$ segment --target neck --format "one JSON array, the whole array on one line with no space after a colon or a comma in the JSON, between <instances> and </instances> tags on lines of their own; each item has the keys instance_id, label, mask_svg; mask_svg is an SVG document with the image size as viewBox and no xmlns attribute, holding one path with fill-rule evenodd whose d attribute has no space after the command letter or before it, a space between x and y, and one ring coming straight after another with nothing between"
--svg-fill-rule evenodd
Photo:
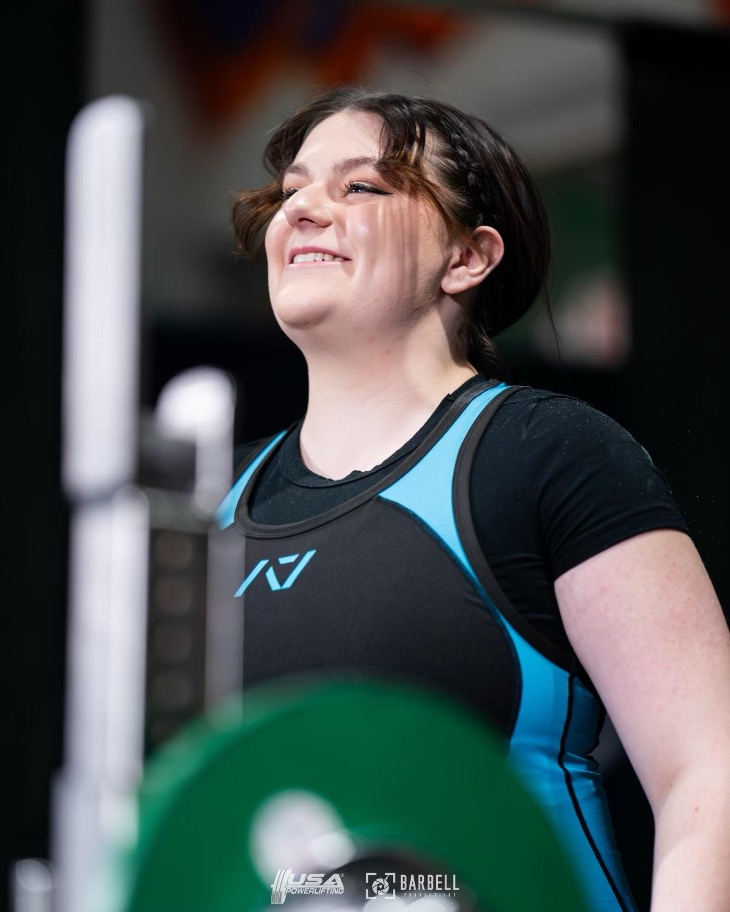
<instances>
[{"instance_id":1,"label":"neck","mask_svg":"<svg viewBox=\"0 0 730 912\"><path fill-rule=\"evenodd\" d=\"M300 438L303 462L311 470L327 478L341 478L356 470L366 471L384 461L412 437L426 421L443 398L476 373L472 366L454 359L449 349L421 349L416 355L396 345L379 350L360 346L356 352L340 353L318 352L307 357L309 380L308 404Z\"/></svg>"}]
</instances>

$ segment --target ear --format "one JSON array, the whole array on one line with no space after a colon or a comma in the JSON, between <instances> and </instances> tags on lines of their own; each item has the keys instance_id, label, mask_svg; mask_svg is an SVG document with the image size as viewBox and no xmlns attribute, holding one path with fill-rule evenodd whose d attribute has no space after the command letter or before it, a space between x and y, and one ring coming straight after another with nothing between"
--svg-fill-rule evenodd
<instances>
[{"instance_id":1,"label":"ear","mask_svg":"<svg viewBox=\"0 0 730 912\"><path fill-rule=\"evenodd\" d=\"M487 226L480 226L473 232L473 242L470 246L458 241L454 244L451 257L441 283L442 290L449 295L455 295L468 290L482 282L486 277L500 262L504 252L504 243L500 234L494 228Z\"/></svg>"}]
</instances>

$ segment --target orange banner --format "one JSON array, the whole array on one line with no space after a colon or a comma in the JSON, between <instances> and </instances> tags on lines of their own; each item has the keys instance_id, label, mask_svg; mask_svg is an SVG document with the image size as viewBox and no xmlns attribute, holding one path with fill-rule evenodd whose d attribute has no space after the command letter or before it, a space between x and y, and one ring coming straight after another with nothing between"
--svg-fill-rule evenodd
<instances>
[{"instance_id":1,"label":"orange banner","mask_svg":"<svg viewBox=\"0 0 730 912\"><path fill-rule=\"evenodd\" d=\"M221 0L155 0L156 18L197 118L206 128L223 126L244 109L269 81L284 73L301 73L303 78L314 85L332 85L347 82L366 82L369 67L384 46L434 53L466 28L466 18L453 12L348 0L270 0L265 4L233 3Z\"/></svg>"}]
</instances>

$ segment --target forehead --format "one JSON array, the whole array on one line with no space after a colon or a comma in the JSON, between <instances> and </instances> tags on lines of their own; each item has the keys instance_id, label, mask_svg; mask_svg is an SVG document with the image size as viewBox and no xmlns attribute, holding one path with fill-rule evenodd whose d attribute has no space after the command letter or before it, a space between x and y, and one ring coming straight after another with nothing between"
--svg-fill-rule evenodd
<instances>
[{"instance_id":1,"label":"forehead","mask_svg":"<svg viewBox=\"0 0 730 912\"><path fill-rule=\"evenodd\" d=\"M307 134L295 157L295 162L314 155L336 158L347 157L363 157L377 159L381 153L382 120L377 115L366 112L347 110L329 116L314 126Z\"/></svg>"}]
</instances>

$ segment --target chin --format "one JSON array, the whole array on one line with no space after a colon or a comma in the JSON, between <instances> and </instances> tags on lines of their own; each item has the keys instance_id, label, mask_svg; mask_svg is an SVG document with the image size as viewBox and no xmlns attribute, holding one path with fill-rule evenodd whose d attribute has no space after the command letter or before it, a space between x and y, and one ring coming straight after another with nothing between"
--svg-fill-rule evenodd
<instances>
[{"instance_id":1,"label":"chin","mask_svg":"<svg viewBox=\"0 0 730 912\"><path fill-rule=\"evenodd\" d=\"M324 302L320 299L311 302L301 298L289 300L280 298L272 305L275 318L284 332L310 329L323 323L334 310L334 304L330 302Z\"/></svg>"}]
</instances>

